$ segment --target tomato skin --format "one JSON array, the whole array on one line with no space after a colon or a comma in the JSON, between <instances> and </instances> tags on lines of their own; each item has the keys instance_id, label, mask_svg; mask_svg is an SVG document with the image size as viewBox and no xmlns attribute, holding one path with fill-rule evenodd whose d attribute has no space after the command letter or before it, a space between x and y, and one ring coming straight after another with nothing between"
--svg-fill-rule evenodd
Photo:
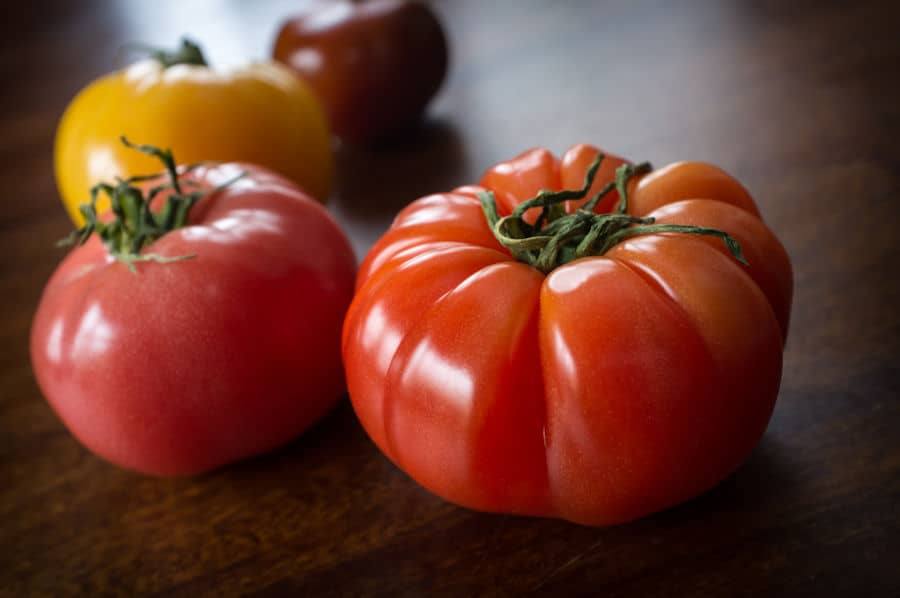
<instances>
[{"instance_id":1,"label":"tomato skin","mask_svg":"<svg viewBox=\"0 0 900 598\"><path fill-rule=\"evenodd\" d=\"M425 3L407 0L369 0L362 2L339 0L326 3L314 3L306 13L287 20L280 29L273 49L273 58L289 67L308 83L322 101L335 133L344 140L353 143L368 143L396 132L419 118L441 85L447 71L448 55L447 42L438 18Z\"/></svg>"},{"instance_id":2,"label":"tomato skin","mask_svg":"<svg viewBox=\"0 0 900 598\"><path fill-rule=\"evenodd\" d=\"M170 148L184 165L207 160L223 162L240 161L262 165L287 177L315 199L324 202L330 190L333 168L330 134L325 115L313 93L287 69L275 63L259 63L231 71L217 71L205 66L180 64L165 68L159 61L146 59L92 82L73 99L61 119L56 133L54 156L56 180L64 205L78 227L85 223L77 207L88 200L88 188L101 181L109 181L138 172L153 172L159 166L152 158L124 147L119 140L121 135L163 148ZM101 198L100 211L109 208L105 198Z\"/></svg>"},{"instance_id":3,"label":"tomato skin","mask_svg":"<svg viewBox=\"0 0 900 598\"><path fill-rule=\"evenodd\" d=\"M783 340L786 341L789 325L793 283L790 259L781 243L759 218L744 210L736 209L725 202L693 199L672 202L646 214L655 218L658 223L684 224L697 226L718 227L727 231L732 231L748 261L753 267L745 270L766 296L779 323ZM729 255L724 245L720 240L709 237L696 237L697 241L703 242L724 255Z\"/></svg>"},{"instance_id":4,"label":"tomato skin","mask_svg":"<svg viewBox=\"0 0 900 598\"><path fill-rule=\"evenodd\" d=\"M564 189L578 189L583 185L585 172L601 150L588 144L576 144L567 150L560 160L560 187ZM566 202L566 211L572 213L588 200L606 184L614 180L616 169L629 161L614 154L604 152L605 158L601 163L594 181L584 200ZM617 191L613 190L595 208L595 212L612 212L619 199Z\"/></svg>"},{"instance_id":5,"label":"tomato skin","mask_svg":"<svg viewBox=\"0 0 900 598\"><path fill-rule=\"evenodd\" d=\"M480 183L482 187L495 190L498 208L503 213L509 213L522 201L536 195L540 190L553 188L559 182L559 161L552 153L543 148L534 148L519 155L507 162L500 163L489 169L482 177ZM535 217L539 210L530 210Z\"/></svg>"},{"instance_id":6,"label":"tomato skin","mask_svg":"<svg viewBox=\"0 0 900 598\"><path fill-rule=\"evenodd\" d=\"M633 188L630 212L638 216L643 216L664 205L683 199L707 199L711 198L734 205L760 218L759 212L749 192L734 178L714 165L698 162L677 162L666 166L642 177Z\"/></svg>"},{"instance_id":7,"label":"tomato skin","mask_svg":"<svg viewBox=\"0 0 900 598\"><path fill-rule=\"evenodd\" d=\"M69 429L85 446L104 458L123 467L154 475L188 475L269 450L294 438L334 405L344 390L339 341L341 322L352 295L355 259L349 242L324 209L284 178L252 165L227 164L197 168L190 177L209 190L244 170L246 177L201 199L190 214L190 225L168 233L144 250L166 256L196 256L173 263L137 262L135 274L123 263L114 260L96 237L71 252L53 274L43 293L31 330L31 357L36 378L47 399Z\"/></svg>"},{"instance_id":8,"label":"tomato skin","mask_svg":"<svg viewBox=\"0 0 900 598\"><path fill-rule=\"evenodd\" d=\"M778 393L792 286L791 264L778 241L727 179L715 196L706 165L687 164L688 178L656 179L653 186L672 185L667 201L634 202L637 209L653 208L660 221L725 229L744 245L750 266L743 266L722 248L721 240L676 233L650 234L627 239L602 256L577 259L545 274L515 260L492 236L472 186L424 198L406 207L363 262L343 332L343 354L350 398L364 427L385 455L422 485L450 501L479 510L564 518L592 526L625 522L688 500L712 487L742 463L764 432ZM501 215L542 188L580 187L588 165L599 150L585 145L575 146L559 161L545 150L532 150L489 170L480 184L496 194ZM618 158L598 174L598 189L625 160ZM630 185L636 196L643 180Z\"/></svg>"}]
</instances>

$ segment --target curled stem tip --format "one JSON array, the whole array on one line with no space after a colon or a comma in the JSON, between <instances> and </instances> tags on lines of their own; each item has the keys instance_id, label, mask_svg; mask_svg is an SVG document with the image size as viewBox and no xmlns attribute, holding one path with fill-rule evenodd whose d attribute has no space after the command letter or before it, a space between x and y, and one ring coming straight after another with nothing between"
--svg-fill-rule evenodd
<instances>
[{"instance_id":1,"label":"curled stem tip","mask_svg":"<svg viewBox=\"0 0 900 598\"><path fill-rule=\"evenodd\" d=\"M168 257L153 253L141 253L144 249L167 233L187 225L191 208L204 196L228 186L246 174L242 172L214 189L185 192L185 188L193 185L191 181L183 181L179 178L198 165L190 165L179 170L171 149L162 149L155 146L131 143L124 135L119 138L126 147L159 159L165 169L162 173L116 178L115 183L100 182L91 188L89 201L78 207L86 223L56 244L62 246L83 245L94 233L98 236L114 258L126 264L132 272L136 271L134 263L145 261L153 261L161 263L178 262L195 256L191 255ZM97 203L101 195L108 197L113 218L102 222L98 216ZM157 196L165 191L169 191L162 208L157 211L151 209L151 204ZM165 178L163 183L147 188L135 185Z\"/></svg>"}]
</instances>

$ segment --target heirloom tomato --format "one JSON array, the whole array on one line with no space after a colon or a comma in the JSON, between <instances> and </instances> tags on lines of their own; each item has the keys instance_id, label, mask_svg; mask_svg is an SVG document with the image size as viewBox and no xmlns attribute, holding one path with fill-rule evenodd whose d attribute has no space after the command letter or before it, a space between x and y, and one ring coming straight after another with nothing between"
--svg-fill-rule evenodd
<instances>
[{"instance_id":1,"label":"heirloom tomato","mask_svg":"<svg viewBox=\"0 0 900 598\"><path fill-rule=\"evenodd\" d=\"M330 134L324 113L313 93L286 68L274 62L258 63L227 71L210 68L198 46L185 39L176 52L154 51L153 56L94 81L79 93L67 108L57 129L55 144L55 169L57 185L68 212L77 225L85 224L78 207L86 201L86 190L98 182L137 172L147 172L156 166L149 157L128 150L119 143L120 134L161 147L170 147L184 164L207 160L248 162L264 166L290 179L309 195L324 203L330 190L333 165ZM97 207L102 210L109 205L103 197Z\"/></svg>"},{"instance_id":2,"label":"heirloom tomato","mask_svg":"<svg viewBox=\"0 0 900 598\"><path fill-rule=\"evenodd\" d=\"M439 20L429 6L422 2L409 0L368 0L364 2L339 0L326 3L313 3L305 12L287 20L280 29L273 50L273 58L289 67L308 83L321 100L335 133L345 141L365 143L396 132L419 118L430 100L438 90L447 72L448 53L446 39Z\"/></svg>"},{"instance_id":3,"label":"heirloom tomato","mask_svg":"<svg viewBox=\"0 0 900 598\"><path fill-rule=\"evenodd\" d=\"M87 225L76 234L80 245L67 256L46 285L31 330L31 355L35 376L48 401L74 436L95 453L120 466L155 475L193 474L272 449L294 438L333 406L345 391L340 352L340 327L352 294L356 262L349 242L327 212L289 180L262 167L235 163L197 165L176 175L171 153L145 147L141 148L166 160L170 183L138 177L95 188L109 197L113 213L99 216L89 204L81 210Z\"/></svg>"},{"instance_id":4,"label":"heirloom tomato","mask_svg":"<svg viewBox=\"0 0 900 598\"><path fill-rule=\"evenodd\" d=\"M405 208L363 261L343 332L343 354L350 396L358 417L377 446L397 465L425 487L454 503L480 510L557 517L595 526L624 522L676 504L704 492L731 473L745 459L763 434L778 394L792 288L791 264L782 246L760 218L751 196L735 179L708 163L678 163L655 171L612 156L601 161L597 148L578 144L559 160L546 150L536 149L489 169L480 184L422 198Z\"/></svg>"}]
</instances>

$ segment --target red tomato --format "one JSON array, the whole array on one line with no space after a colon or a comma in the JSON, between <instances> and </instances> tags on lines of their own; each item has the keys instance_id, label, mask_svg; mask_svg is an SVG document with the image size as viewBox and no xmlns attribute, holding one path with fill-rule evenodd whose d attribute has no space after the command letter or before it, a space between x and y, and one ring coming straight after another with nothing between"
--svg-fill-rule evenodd
<instances>
[{"instance_id":1,"label":"red tomato","mask_svg":"<svg viewBox=\"0 0 900 598\"><path fill-rule=\"evenodd\" d=\"M574 240L562 241L561 262L543 270L517 260L491 231L477 194L486 189L494 193L501 217L542 189L580 188L597 148L575 145L560 161L544 150L533 150L489 170L480 186L421 198L403 210L364 260L343 332L343 353L350 397L361 422L376 444L393 462L427 488L450 501L479 510L557 517L595 526L624 522L676 504L707 490L728 475L746 458L766 428L778 391L792 288L791 264L780 243L760 219L752 200L740 184L717 168L696 162L675 165L638 177L621 187L629 191L623 239L603 254L572 259ZM720 238L671 232L636 235L639 229L673 223L724 230L741 245L749 267L738 262ZM614 177L614 167L632 168L622 158L600 168L587 194L564 202L563 218ZM621 198L607 194L596 208L611 211ZM535 222L541 210L535 208L517 225L523 229ZM578 213L588 222L599 221L587 211Z\"/></svg>"},{"instance_id":2,"label":"red tomato","mask_svg":"<svg viewBox=\"0 0 900 598\"><path fill-rule=\"evenodd\" d=\"M325 210L288 180L256 166L234 163L197 168L181 178L185 189L208 191L191 210L189 225L165 234L145 249L163 258L194 257L170 263L139 262L132 273L94 236L67 256L46 285L31 331L31 355L36 378L47 399L69 429L84 445L107 460L127 468L155 475L193 474L277 447L295 437L336 404L344 389L339 343L341 322L352 295L355 259L347 239ZM215 189L243 170L246 176L222 189Z\"/></svg>"}]
</instances>

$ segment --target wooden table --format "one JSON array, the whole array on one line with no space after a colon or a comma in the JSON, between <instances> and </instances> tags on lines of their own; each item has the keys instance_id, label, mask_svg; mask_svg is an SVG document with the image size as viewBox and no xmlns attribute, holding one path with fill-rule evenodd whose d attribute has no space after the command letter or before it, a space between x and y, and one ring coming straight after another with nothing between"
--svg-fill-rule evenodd
<instances>
[{"instance_id":1,"label":"wooden table","mask_svg":"<svg viewBox=\"0 0 900 598\"><path fill-rule=\"evenodd\" d=\"M692 502L628 525L599 530L556 521L474 513L448 504L426 492L388 462L369 441L346 401L310 432L280 451L194 479L159 480L119 470L94 457L73 440L39 394L28 360L28 330L43 284L63 255L53 244L70 229L54 185L51 147L57 119L78 88L112 68L116 49L129 39L167 44L186 31L204 41L214 62L231 63L267 55L276 25L300 2L70 2L62 0L8 6L0 58L0 186L4 191L0 238L0 595L448 595L545 593L555 595L669 595L900 596L900 351L898 201L900 190L900 18L895 2L627 2L449 1L437 3L453 44L452 72L422 131L403 142L375 150L339 149L339 186L329 205L363 254L401 206L421 195L476 180L488 165L539 144L557 151L584 140L657 165L684 158L714 161L744 181L791 255L795 266L795 302L780 397L767 433L744 467L719 487Z\"/></svg>"}]
</instances>

